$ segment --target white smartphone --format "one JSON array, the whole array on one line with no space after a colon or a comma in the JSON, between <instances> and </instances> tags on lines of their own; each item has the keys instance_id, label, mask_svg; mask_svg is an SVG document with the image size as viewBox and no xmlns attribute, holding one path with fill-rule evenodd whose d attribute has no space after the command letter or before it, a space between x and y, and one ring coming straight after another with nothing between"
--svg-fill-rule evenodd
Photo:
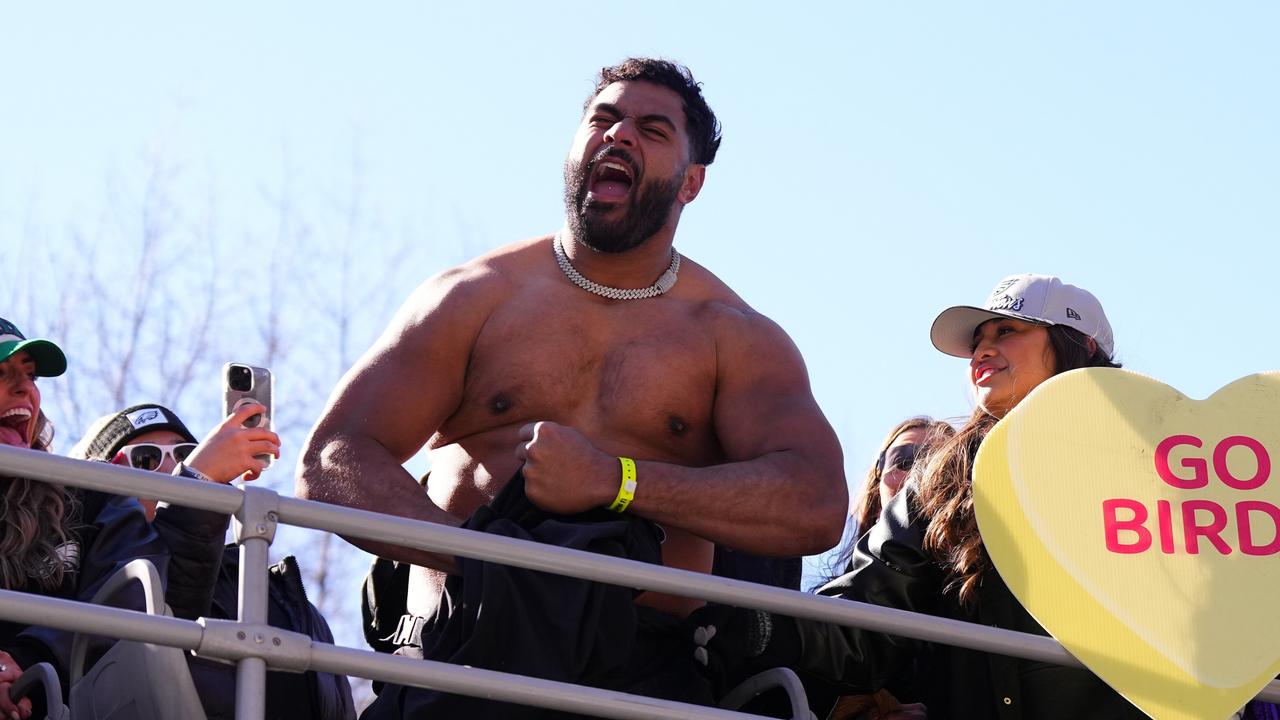
<instances>
[{"instance_id":1,"label":"white smartphone","mask_svg":"<svg viewBox=\"0 0 1280 720\"><path fill-rule=\"evenodd\" d=\"M256 403L265 407L268 411L250 416L242 425L247 428L260 427L270 429L273 404L272 375L268 369L242 363L228 363L223 366L223 391L224 397L223 418L231 414L247 403ZM255 455L257 459L270 464L273 459L270 454Z\"/></svg>"}]
</instances>

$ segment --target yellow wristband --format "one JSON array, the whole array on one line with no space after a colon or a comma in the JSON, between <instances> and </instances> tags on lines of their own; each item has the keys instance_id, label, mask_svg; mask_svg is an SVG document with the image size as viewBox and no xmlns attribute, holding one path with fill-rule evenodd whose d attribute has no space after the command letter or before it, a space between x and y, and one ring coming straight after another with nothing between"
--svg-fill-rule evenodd
<instances>
[{"instance_id":1,"label":"yellow wristband","mask_svg":"<svg viewBox=\"0 0 1280 720\"><path fill-rule=\"evenodd\" d=\"M621 468L621 481L619 490L615 499L608 509L618 513L624 512L634 498L637 476L635 460L625 457L619 457Z\"/></svg>"}]
</instances>

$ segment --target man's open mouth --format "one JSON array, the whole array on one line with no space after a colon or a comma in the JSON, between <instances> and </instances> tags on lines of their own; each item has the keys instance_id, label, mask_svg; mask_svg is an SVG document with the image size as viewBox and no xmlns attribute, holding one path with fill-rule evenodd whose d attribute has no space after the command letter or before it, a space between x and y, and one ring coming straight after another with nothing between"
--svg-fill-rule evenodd
<instances>
[{"instance_id":1,"label":"man's open mouth","mask_svg":"<svg viewBox=\"0 0 1280 720\"><path fill-rule=\"evenodd\" d=\"M30 447L30 435L32 413L30 409L23 407L14 407L0 415L0 444L22 447Z\"/></svg>"},{"instance_id":2,"label":"man's open mouth","mask_svg":"<svg viewBox=\"0 0 1280 720\"><path fill-rule=\"evenodd\" d=\"M624 199L629 193L634 183L634 174L631 168L623 161L606 157L594 163L588 186L588 190L594 200L616 201Z\"/></svg>"}]
</instances>

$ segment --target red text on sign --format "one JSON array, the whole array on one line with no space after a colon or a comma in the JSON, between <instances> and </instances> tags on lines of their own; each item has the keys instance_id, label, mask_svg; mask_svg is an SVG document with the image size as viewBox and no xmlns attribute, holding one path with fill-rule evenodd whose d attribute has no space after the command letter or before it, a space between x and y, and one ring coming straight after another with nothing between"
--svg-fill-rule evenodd
<instances>
[{"instance_id":1,"label":"red text on sign","mask_svg":"<svg viewBox=\"0 0 1280 720\"><path fill-rule=\"evenodd\" d=\"M1225 506L1213 500L1194 497L1178 503L1163 499L1155 501L1154 514L1143 501L1127 498L1113 498L1104 501L1102 508L1106 550L1119 554L1139 554L1150 550L1155 543L1162 554L1174 554L1180 550L1196 556L1203 550L1229 556L1235 551L1252 556L1280 554L1280 507L1262 500L1246 499ZM1228 436L1216 444L1209 458L1190 455L1179 460L1175 469L1169 456L1179 447L1204 448L1203 440L1193 435L1172 435L1157 444L1154 460L1157 475L1168 485L1185 491L1207 488L1213 474L1224 486L1239 491L1251 491L1262 487L1270 477L1271 463L1267 449L1256 439L1241 435ZM1228 455L1234 450L1251 453L1256 467L1250 477L1237 476L1228 465Z\"/></svg>"}]
</instances>

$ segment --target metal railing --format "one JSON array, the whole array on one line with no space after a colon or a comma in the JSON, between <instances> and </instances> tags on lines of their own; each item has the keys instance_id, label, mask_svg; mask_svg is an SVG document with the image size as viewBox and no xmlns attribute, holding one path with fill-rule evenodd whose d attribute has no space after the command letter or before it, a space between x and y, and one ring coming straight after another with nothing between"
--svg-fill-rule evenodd
<instances>
[{"instance_id":1,"label":"metal railing","mask_svg":"<svg viewBox=\"0 0 1280 720\"><path fill-rule=\"evenodd\" d=\"M0 617L21 622L166 645L237 663L237 719L258 720L263 717L266 669L317 670L490 699L611 718L640 719L744 719L758 716L439 662L400 657L312 641L310 637L266 625L267 548L279 523L622 586L707 600L1043 662L1082 667L1055 639L725 578L289 497L255 486L239 488L0 446L0 476L21 476L122 495L151 498L233 515L236 520L236 539L241 545L240 619L189 621L0 590ZM1271 682L1257 698L1280 702L1280 681Z\"/></svg>"}]
</instances>

